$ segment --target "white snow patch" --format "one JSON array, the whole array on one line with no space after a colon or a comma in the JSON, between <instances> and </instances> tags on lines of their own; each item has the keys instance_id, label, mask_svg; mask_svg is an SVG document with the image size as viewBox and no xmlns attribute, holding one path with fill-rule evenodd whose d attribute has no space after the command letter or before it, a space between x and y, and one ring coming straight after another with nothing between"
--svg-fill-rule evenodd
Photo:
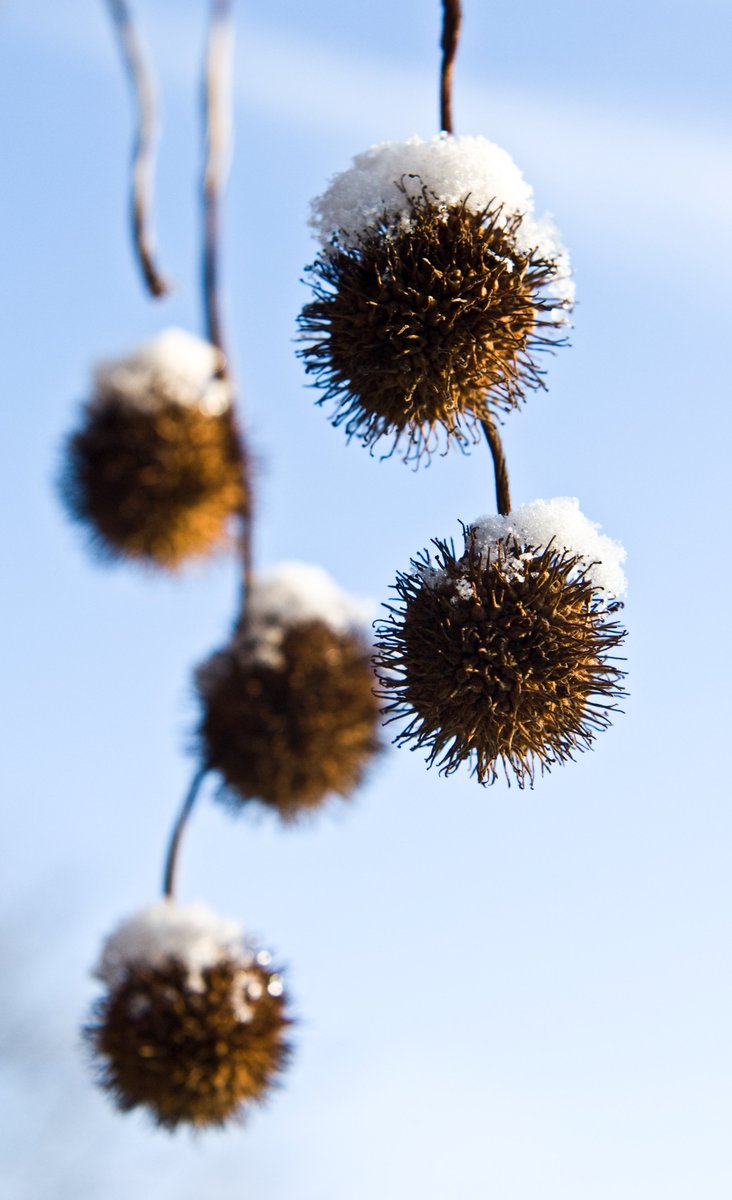
<instances>
[{"instance_id":1,"label":"white snow patch","mask_svg":"<svg viewBox=\"0 0 732 1200\"><path fill-rule=\"evenodd\" d=\"M95 402L104 404L110 393L131 406L144 411L152 411L171 401L187 407L198 407L204 414L215 416L227 410L231 404L231 390L228 382L215 376L224 364L224 357L216 347L181 328L171 327L153 339L139 346L127 356L98 362L94 370Z\"/></svg>"},{"instance_id":2,"label":"white snow patch","mask_svg":"<svg viewBox=\"0 0 732 1200\"><path fill-rule=\"evenodd\" d=\"M471 600L473 597L473 585L465 578L459 578L455 580L454 588L457 596L465 600Z\"/></svg>"},{"instance_id":3,"label":"white snow patch","mask_svg":"<svg viewBox=\"0 0 732 1200\"><path fill-rule=\"evenodd\" d=\"M169 899L164 899L145 908L119 926L105 941L95 975L113 989L124 982L130 968L137 966L161 968L174 959L188 968L188 985L195 991L203 988L202 971L224 961L240 962L244 968L253 961L253 954L246 946L242 929L235 921L220 917L200 902L182 906Z\"/></svg>"},{"instance_id":4,"label":"white snow patch","mask_svg":"<svg viewBox=\"0 0 732 1200\"><path fill-rule=\"evenodd\" d=\"M315 621L321 621L337 632L363 631L373 619L375 606L373 602L353 597L342 590L325 570L313 565L296 562L286 562L270 573L253 579L247 602L245 622L235 641L235 649L243 661L260 663L277 668L283 665L281 648L286 632L294 626Z\"/></svg>"},{"instance_id":5,"label":"white snow patch","mask_svg":"<svg viewBox=\"0 0 732 1200\"><path fill-rule=\"evenodd\" d=\"M499 546L514 538L525 549L506 563L506 568L517 578L523 578L523 563L531 561L533 555L526 548L542 549L550 543L560 552L565 551L579 558L587 576L596 588L607 593L609 598L620 598L625 594L627 585L622 565L626 557L626 551L620 543L599 532L599 524L591 521L580 512L578 499L564 497L546 501L538 500L514 510L506 516L490 515L479 518L471 526L476 536L475 544L482 558L496 560ZM440 587L447 578L445 570L420 565L416 572L427 587ZM450 582L457 595L469 600L471 592L468 580L459 578Z\"/></svg>"},{"instance_id":6,"label":"white snow patch","mask_svg":"<svg viewBox=\"0 0 732 1200\"><path fill-rule=\"evenodd\" d=\"M627 553L620 543L599 532L600 526L583 515L576 498L563 497L546 501L538 500L514 510L506 516L484 516L474 522L472 527L476 532L476 545L480 552L487 556L496 550L497 544L513 537L526 547L545 547L551 542L556 549L578 556L587 568L586 574L596 587L617 598L624 594L627 586L622 566ZM525 560L532 557L524 553Z\"/></svg>"},{"instance_id":7,"label":"white snow patch","mask_svg":"<svg viewBox=\"0 0 732 1200\"><path fill-rule=\"evenodd\" d=\"M327 253L334 245L346 248L355 246L362 235L382 218L385 211L396 226L409 224L409 199L419 196L424 186L445 207L465 203L470 212L501 208L505 223L518 215L523 218L515 234L517 249L527 253L534 250L557 265L557 274L550 289L560 303L570 304L575 297L569 258L551 216L535 217L533 190L507 151L481 136L453 136L442 133L426 141L415 135L404 141L379 143L354 157L352 167L334 176L325 192L312 202L310 224Z\"/></svg>"}]
</instances>

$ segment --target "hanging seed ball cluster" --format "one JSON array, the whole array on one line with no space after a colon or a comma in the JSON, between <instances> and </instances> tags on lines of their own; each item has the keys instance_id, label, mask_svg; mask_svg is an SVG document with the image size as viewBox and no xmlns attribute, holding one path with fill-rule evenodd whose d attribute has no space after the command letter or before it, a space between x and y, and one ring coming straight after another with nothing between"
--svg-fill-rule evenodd
<instances>
[{"instance_id":1,"label":"hanging seed ball cluster","mask_svg":"<svg viewBox=\"0 0 732 1200\"><path fill-rule=\"evenodd\" d=\"M520 787L533 783L535 773L572 758L575 752L589 747L596 733L607 727L617 699L623 695L615 652L626 634L615 618L625 586L621 564L625 552L580 513L577 500L560 499L523 506L505 517L487 517L465 528L465 548L459 556L442 541L434 564L426 553L410 573L399 575L395 588L401 603L379 627L376 662L389 717L408 721L396 741L429 749L428 760L448 775L467 761L481 783L493 783L501 765L508 780L512 774Z\"/></svg>"},{"instance_id":2,"label":"hanging seed ball cluster","mask_svg":"<svg viewBox=\"0 0 732 1200\"><path fill-rule=\"evenodd\" d=\"M167 899L142 911L117 929L106 942L96 975L108 986L84 1032L99 1068L99 1082L124 1112L139 1107L148 1110L158 1124L171 1130L182 1124L196 1127L215 1126L242 1115L249 1103L262 1101L289 1058L283 977L271 968L270 953L248 949L238 926L215 915L203 905L180 906Z\"/></svg>"},{"instance_id":3,"label":"hanging seed ball cluster","mask_svg":"<svg viewBox=\"0 0 732 1200\"><path fill-rule=\"evenodd\" d=\"M335 407L334 423L370 447L384 437L403 449L406 459L417 459L435 447L440 432L464 445L475 436L479 422L518 406L526 390L544 386L537 353L564 342L573 295L568 258L550 221L533 217L533 192L507 153L484 138L441 135L426 142L418 138L378 145L356 157L351 168L334 178L324 195L314 202L312 223L323 249L309 272L315 296L299 317L306 368Z\"/></svg>"},{"instance_id":4,"label":"hanging seed ball cluster","mask_svg":"<svg viewBox=\"0 0 732 1200\"><path fill-rule=\"evenodd\" d=\"M275 573L253 580L244 615L228 646L214 655L197 670L197 685L203 708L199 732L202 756L207 765L220 773L226 786L221 796L236 808L255 800L275 810L285 823L317 808L334 793L346 798L356 789L379 748L379 706L374 694L375 679L370 659L371 648L362 631L366 610L341 591L322 569L303 564L283 564Z\"/></svg>"},{"instance_id":5,"label":"hanging seed ball cluster","mask_svg":"<svg viewBox=\"0 0 732 1200\"><path fill-rule=\"evenodd\" d=\"M249 502L241 447L232 421L230 387L219 375L223 360L217 348L182 330L170 329L126 358L100 364L94 376L94 394L85 407L81 428L70 439L61 490L72 516L90 526L93 543L105 555L139 560L163 568L176 568L188 559L208 555L227 538L233 514L247 515Z\"/></svg>"}]
</instances>

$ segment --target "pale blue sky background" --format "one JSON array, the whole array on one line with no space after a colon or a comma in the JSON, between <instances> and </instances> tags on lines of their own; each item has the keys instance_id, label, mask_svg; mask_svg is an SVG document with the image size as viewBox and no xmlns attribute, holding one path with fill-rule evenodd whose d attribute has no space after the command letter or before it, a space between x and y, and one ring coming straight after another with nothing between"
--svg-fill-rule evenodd
<instances>
[{"instance_id":1,"label":"pale blue sky background","mask_svg":"<svg viewBox=\"0 0 732 1200\"><path fill-rule=\"evenodd\" d=\"M89 1083L76 1032L96 989L87 974L104 933L156 895L166 835L191 770L192 666L227 636L238 583L230 560L171 580L94 565L53 494L61 445L87 387L89 364L177 323L200 328L197 265L198 76L205 12L204 0L150 0L136 4L160 75L165 121L158 185L160 255L178 290L164 306L144 298L131 260L125 217L130 105L103 5L89 0L7 0L0 6L2 345L6 405L0 477L5 530L2 941L1 1200L245 1200L453 1200L728 1200L732 1190L729 721L729 378L730 17L727 0L614 3L467 0L455 95L457 131L486 134L509 149L536 187L538 208L553 210L575 263L579 302L572 346L549 365L549 395L535 397L504 428L515 501L569 494L629 550L630 702L596 749L524 793L426 773L420 755L393 751L352 805L337 804L306 828L284 832L267 818L236 823L205 797L183 849L180 899L201 898L262 936L288 964L299 1050L283 1091L242 1130L194 1138L155 1133L142 1118L118 1116ZM284 1L257 11L239 2L236 156L225 221L227 320L260 467L257 551L263 566L291 557L322 563L349 589L384 601L396 570L434 536L448 536L494 503L487 453L451 454L416 475L396 460L380 463L328 425L294 355L295 317L307 294L299 279L314 250L305 225L308 199L370 142L436 130L438 0Z\"/></svg>"}]
</instances>

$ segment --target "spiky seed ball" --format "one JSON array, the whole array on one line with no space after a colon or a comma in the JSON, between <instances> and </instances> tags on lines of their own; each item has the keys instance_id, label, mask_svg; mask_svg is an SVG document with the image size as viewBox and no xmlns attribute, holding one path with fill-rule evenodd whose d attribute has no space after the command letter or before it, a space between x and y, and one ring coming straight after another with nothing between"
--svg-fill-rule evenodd
<instances>
[{"instance_id":1,"label":"spiky seed ball","mask_svg":"<svg viewBox=\"0 0 732 1200\"><path fill-rule=\"evenodd\" d=\"M228 789L225 795L236 808L242 801L257 800L276 810L283 821L290 821L320 806L334 792L347 798L361 782L369 762L378 749L378 705L373 694L374 680L367 643L350 633L337 633L318 621L289 629L282 640L280 666L246 659L235 644L214 656L199 672L198 681L204 707L200 731L205 762L222 775Z\"/></svg>"},{"instance_id":2,"label":"spiky seed ball","mask_svg":"<svg viewBox=\"0 0 732 1200\"><path fill-rule=\"evenodd\" d=\"M237 927L216 917L201 905L179 907L169 900L148 908L121 927L108 939L97 974L108 986L84 1032L98 1065L98 1080L124 1112L140 1107L147 1109L158 1124L171 1130L182 1124L197 1127L215 1126L243 1115L250 1103L263 1101L289 1059L290 1049L286 1037L289 1024L281 975L272 969L270 953L248 949Z\"/></svg>"},{"instance_id":3,"label":"spiky seed ball","mask_svg":"<svg viewBox=\"0 0 732 1200\"><path fill-rule=\"evenodd\" d=\"M61 489L70 514L90 527L94 545L106 556L135 559L164 568L178 568L186 559L208 555L225 540L234 514L246 516L249 508L246 461L232 419L229 386L217 376L222 358L214 347L180 330L169 330L125 359L101 364L96 372L94 394L85 407L81 426L70 438Z\"/></svg>"},{"instance_id":4,"label":"spiky seed ball","mask_svg":"<svg viewBox=\"0 0 732 1200\"><path fill-rule=\"evenodd\" d=\"M233 514L247 512L248 499L242 483L243 464L229 414L211 416L170 403L153 412L140 412L112 401L87 407L83 425L69 441L67 469L63 486L67 505L73 516L91 526L93 543L106 556L134 559L163 568L176 568L189 559L208 555L225 540Z\"/></svg>"},{"instance_id":5,"label":"spiky seed ball","mask_svg":"<svg viewBox=\"0 0 732 1200\"><path fill-rule=\"evenodd\" d=\"M464 445L482 421L518 405L526 390L544 386L536 353L563 342L572 296L568 261L552 227L532 219L532 194L507 154L483 139L442 137L427 142L385 143L358 157L350 170L337 177L313 209L324 249L309 269L316 298L303 309L299 326L308 345L301 351L307 368L335 406L334 423L372 447L382 436L405 448L405 458L418 458L435 446L440 429Z\"/></svg>"},{"instance_id":6,"label":"spiky seed ball","mask_svg":"<svg viewBox=\"0 0 732 1200\"><path fill-rule=\"evenodd\" d=\"M335 423L370 446L389 435L395 446L406 439L406 458L418 458L435 444L438 429L464 444L475 433L476 423L518 405L526 389L543 386L535 352L561 340L562 320L551 317L557 303L541 295L554 272L553 263L516 250L512 239L519 217L507 227L496 210L475 214L461 206L444 210L436 197L426 195L410 201L409 222L394 231L389 213L353 248L319 256L311 271L316 299L304 308L299 325L311 344L303 351L307 371L315 375L326 399L336 402Z\"/></svg>"},{"instance_id":7,"label":"spiky seed ball","mask_svg":"<svg viewBox=\"0 0 732 1200\"><path fill-rule=\"evenodd\" d=\"M333 793L348 798L360 783L379 747L379 707L373 691L375 684L368 643L358 627L363 610L337 589L323 571L301 564L288 564L252 585L245 615L229 645L198 668L197 685L203 708L199 732L203 760L222 775L226 787L221 796L235 809L250 801L260 801L287 823L321 806Z\"/></svg>"},{"instance_id":8,"label":"spiky seed ball","mask_svg":"<svg viewBox=\"0 0 732 1200\"><path fill-rule=\"evenodd\" d=\"M438 541L436 562L414 562L412 572L398 575L396 591L403 605L379 626L376 662L390 719L408 719L396 741L428 749L428 764L437 763L446 775L467 761L481 783L493 783L500 764L508 780L511 772L521 787L533 783L537 768L544 770L589 747L597 732L609 726L623 675L613 654L626 635L614 616L620 606L612 591L622 593L621 547L596 532L571 500L528 505L505 518L489 518L465 528L465 550L457 557L450 545ZM556 532L546 538L547 526Z\"/></svg>"}]
</instances>

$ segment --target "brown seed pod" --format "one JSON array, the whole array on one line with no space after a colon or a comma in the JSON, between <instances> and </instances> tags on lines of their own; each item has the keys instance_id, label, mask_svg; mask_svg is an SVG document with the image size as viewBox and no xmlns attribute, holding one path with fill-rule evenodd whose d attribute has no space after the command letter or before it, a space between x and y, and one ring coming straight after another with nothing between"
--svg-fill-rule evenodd
<instances>
[{"instance_id":1,"label":"brown seed pod","mask_svg":"<svg viewBox=\"0 0 732 1200\"><path fill-rule=\"evenodd\" d=\"M273 654L271 641L251 636L245 623L227 648L214 655L197 671L197 684L203 707L199 733L203 761L220 773L227 787L222 796L234 809L249 801L259 801L275 811L287 823L321 806L333 793L348 797L361 782L379 746L379 706L373 692L375 682L368 647L359 633L334 629L321 620L310 620L282 628Z\"/></svg>"},{"instance_id":2,"label":"brown seed pod","mask_svg":"<svg viewBox=\"0 0 732 1200\"><path fill-rule=\"evenodd\" d=\"M205 965L194 968L184 952L176 955L172 942L170 954L156 954L152 963L143 955L116 968L108 993L98 1001L83 1034L98 1066L98 1081L123 1112L142 1107L148 1110L159 1125L171 1130L182 1124L197 1127L216 1126L243 1116L250 1103L263 1101L288 1061L291 1052L287 1040L288 1020L281 976L270 968L268 952L224 955Z\"/></svg>"},{"instance_id":3,"label":"brown seed pod","mask_svg":"<svg viewBox=\"0 0 732 1200\"><path fill-rule=\"evenodd\" d=\"M93 545L105 556L127 558L174 570L187 559L208 555L226 540L234 515L247 516L250 503L247 482L247 467L232 418L225 382L214 377L217 351L181 331L170 331L135 355L104 366L97 372L95 394L85 408L81 427L70 437L61 484L62 495L72 516L89 526ZM191 346L196 370L190 375ZM200 358L209 375L200 370Z\"/></svg>"},{"instance_id":4,"label":"brown seed pod","mask_svg":"<svg viewBox=\"0 0 732 1200\"><path fill-rule=\"evenodd\" d=\"M604 594L592 580L586 559L554 545L535 546L510 536L488 549L480 548L475 529L465 529L465 550L458 558L449 544L437 541L436 565L426 553L411 573L398 575L396 590L402 605L379 625L375 660L389 719L406 718L408 723L395 740L429 749L428 762L448 774L467 761L481 783L494 783L500 763L507 779L512 772L520 787L533 783L537 767L543 771L589 747L596 733L608 726L618 698L624 694L618 682L624 677L612 655L626 634L613 615L621 605Z\"/></svg>"},{"instance_id":5,"label":"brown seed pod","mask_svg":"<svg viewBox=\"0 0 732 1200\"><path fill-rule=\"evenodd\" d=\"M331 245L309 269L316 298L302 309L299 328L309 344L301 352L307 368L324 392L321 402L335 402L334 422L371 448L382 437L391 438L391 450L403 447L405 460L418 459L437 445L439 431L463 446L475 439L480 422L519 405L526 391L545 386L537 354L565 342L567 302L560 303L550 290L558 271L557 261L520 246L521 215L507 218L498 204L476 212L463 203L446 206L424 188L415 196L413 190L405 194L406 212L397 222L387 211L348 245Z\"/></svg>"}]
</instances>

